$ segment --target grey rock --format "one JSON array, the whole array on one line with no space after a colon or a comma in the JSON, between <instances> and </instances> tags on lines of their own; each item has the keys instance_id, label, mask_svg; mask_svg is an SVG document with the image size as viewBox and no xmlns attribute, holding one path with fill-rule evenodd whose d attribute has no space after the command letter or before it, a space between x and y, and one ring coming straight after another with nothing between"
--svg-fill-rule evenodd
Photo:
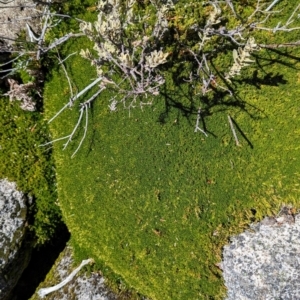
<instances>
[{"instance_id":1,"label":"grey rock","mask_svg":"<svg viewBox=\"0 0 300 300\"><path fill-rule=\"evenodd\" d=\"M37 5L31 0L13 0L6 3L1 1L1 5L0 22L1 23L0 30L0 34L5 43L10 46L12 45L20 32L22 30L26 29L26 23L32 28L35 33L41 31L40 13L37 9Z\"/></svg>"},{"instance_id":2,"label":"grey rock","mask_svg":"<svg viewBox=\"0 0 300 300\"><path fill-rule=\"evenodd\" d=\"M31 250L31 245L25 241L27 232L26 221L27 212L26 199L22 192L17 191L15 183L10 182L4 179L5 180L0 180L0 299L4 300L8 298L11 291L19 279L23 271L27 266L30 258Z\"/></svg>"},{"instance_id":3,"label":"grey rock","mask_svg":"<svg viewBox=\"0 0 300 300\"><path fill-rule=\"evenodd\" d=\"M224 247L223 254L223 260L220 266L223 271L223 275L227 289L228 289L227 300L272 300L278 299L293 300L300 299L300 215L295 216L287 209L283 209L276 218L266 218L260 223L251 225L249 230L239 235L232 238L230 244Z\"/></svg>"},{"instance_id":4,"label":"grey rock","mask_svg":"<svg viewBox=\"0 0 300 300\"><path fill-rule=\"evenodd\" d=\"M50 300L67 300L71 299L90 300L114 300L118 299L117 295L110 291L108 287L105 285L105 281L103 277L97 272L93 272L89 274L83 271L81 271L73 280L60 289L47 295L44 299ZM55 264L53 268L53 272L56 284L62 281L72 272L73 266L72 247L67 246L64 250ZM47 287L43 285L49 286L49 283L44 282L38 289L42 287Z\"/></svg>"}]
</instances>

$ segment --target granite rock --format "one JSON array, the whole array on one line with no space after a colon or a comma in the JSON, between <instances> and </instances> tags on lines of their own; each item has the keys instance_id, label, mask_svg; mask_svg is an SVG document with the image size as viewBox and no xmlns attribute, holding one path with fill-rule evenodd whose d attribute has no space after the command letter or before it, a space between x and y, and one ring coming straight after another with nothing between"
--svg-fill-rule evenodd
<instances>
[{"instance_id":1,"label":"granite rock","mask_svg":"<svg viewBox=\"0 0 300 300\"><path fill-rule=\"evenodd\" d=\"M8 181L4 179L5 180L0 180L0 299L4 300L8 298L11 291L16 284L25 268L27 267L30 258L31 250L31 245L26 241L27 231L26 221L27 215L27 205L26 207L27 200L23 193L18 191L16 188L16 184Z\"/></svg>"},{"instance_id":2,"label":"granite rock","mask_svg":"<svg viewBox=\"0 0 300 300\"><path fill-rule=\"evenodd\" d=\"M300 215L294 216L288 208L283 208L279 216L271 218L266 218L260 223L251 225L249 230L232 238L230 244L224 247L223 254L223 260L220 266L223 271L223 275L227 289L228 289L227 300L263 300L280 299L291 300L300 299Z\"/></svg>"}]
</instances>

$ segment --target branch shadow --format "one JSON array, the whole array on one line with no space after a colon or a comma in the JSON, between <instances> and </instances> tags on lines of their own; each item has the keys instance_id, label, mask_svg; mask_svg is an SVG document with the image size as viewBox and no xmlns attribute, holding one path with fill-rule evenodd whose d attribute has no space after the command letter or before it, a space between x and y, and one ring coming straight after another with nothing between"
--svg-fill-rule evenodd
<instances>
[{"instance_id":1,"label":"branch shadow","mask_svg":"<svg viewBox=\"0 0 300 300\"><path fill-rule=\"evenodd\" d=\"M290 54L288 48L282 49L284 50L273 48L267 48L265 52L268 56L268 58L264 56L257 53L253 53L252 56L256 59L256 63L261 70L265 73L267 74L268 73L264 71L264 67L267 67L274 64L275 63L291 69L298 70L300 69L300 68L295 66L296 64L300 62L300 57ZM275 53L276 57L273 57Z\"/></svg>"},{"instance_id":2,"label":"branch shadow","mask_svg":"<svg viewBox=\"0 0 300 300\"><path fill-rule=\"evenodd\" d=\"M296 65L300 60L300 58L290 54L285 51L281 51L271 48L269 58L256 55L257 65L263 72L262 76L258 69L254 70L251 77L239 79L234 78L230 82L225 79L223 75L210 59L210 64L212 71L219 78L223 88L221 89L217 86L210 86L211 91L206 95L195 94L193 83L189 82L188 72L184 72L179 66L172 75L172 83L176 88L176 92L167 90L166 85L161 94L164 98L164 109L158 117L158 122L165 124L172 109L178 110L178 115L186 118L191 125L195 123L198 113L199 108L201 108L200 122L204 131L217 138L217 134L209 131L206 125L206 119L214 114L221 112L227 112L231 107L238 108L246 113L252 119L256 120L267 117L265 111L241 98L238 90L238 86L244 84L253 86L257 89L261 89L261 85L274 86L279 86L288 83L283 74L270 72L265 72L264 68L269 65L275 63L279 63L289 68L298 69ZM254 147L252 143L234 119L233 124L252 150ZM196 65L193 62L186 60L192 67L191 72L195 72ZM274 59L273 53L278 54L279 57Z\"/></svg>"},{"instance_id":3,"label":"branch shadow","mask_svg":"<svg viewBox=\"0 0 300 300\"><path fill-rule=\"evenodd\" d=\"M168 117L172 109L178 110L177 116L178 124L181 116L187 119L190 125L194 127L198 114L199 108L201 107L200 120L203 130L215 138L219 137L215 132L210 131L206 124L206 119L214 114L221 112L226 112L231 107L239 108L248 114L253 119L261 118L254 112L262 112L260 109L242 100L237 94L233 93L231 97L228 97L228 92L215 89L209 96L196 96L191 92L185 92L181 86L177 86L180 93L171 92L166 90L160 93L164 98L164 109L160 114L158 118L158 122L163 125L168 122ZM241 128L236 124L237 128L252 149L253 145L243 132ZM187 104L183 104L183 102L178 101L178 96L184 97Z\"/></svg>"},{"instance_id":4,"label":"branch shadow","mask_svg":"<svg viewBox=\"0 0 300 300\"><path fill-rule=\"evenodd\" d=\"M252 150L254 147L253 145L246 135L242 130L234 119L230 116L230 118L235 127L241 135L246 141Z\"/></svg>"},{"instance_id":5,"label":"branch shadow","mask_svg":"<svg viewBox=\"0 0 300 300\"><path fill-rule=\"evenodd\" d=\"M258 70L254 70L251 78L246 78L242 80L240 80L236 79L235 82L242 83L244 83L255 86L256 88L260 90L262 85L273 86L277 86L277 87L283 84L287 84L288 82L285 78L284 80L284 75L277 73L278 74L273 74L273 72L267 73L262 77L259 77Z\"/></svg>"}]
</instances>

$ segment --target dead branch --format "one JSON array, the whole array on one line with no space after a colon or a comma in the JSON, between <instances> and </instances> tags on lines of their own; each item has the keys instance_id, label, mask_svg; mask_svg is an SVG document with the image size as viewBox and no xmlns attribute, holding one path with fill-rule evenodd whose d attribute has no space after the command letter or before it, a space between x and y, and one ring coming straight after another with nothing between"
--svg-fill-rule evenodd
<instances>
[{"instance_id":1,"label":"dead branch","mask_svg":"<svg viewBox=\"0 0 300 300\"><path fill-rule=\"evenodd\" d=\"M69 33L64 36L51 43L47 48L43 49L42 48L43 53L47 52L51 50L61 44L64 43L71 38L85 36L83 33L77 33L75 34L73 33Z\"/></svg>"},{"instance_id":2,"label":"dead branch","mask_svg":"<svg viewBox=\"0 0 300 300\"><path fill-rule=\"evenodd\" d=\"M199 108L197 114L196 124L194 132L200 131L201 132L207 137L208 137L207 133L202 129L199 127L199 122L201 118L201 108Z\"/></svg>"},{"instance_id":3,"label":"dead branch","mask_svg":"<svg viewBox=\"0 0 300 300\"><path fill-rule=\"evenodd\" d=\"M232 120L230 116L228 114L228 119L230 126L232 132L237 146L240 146L240 144L238 140L237 136Z\"/></svg>"}]
</instances>

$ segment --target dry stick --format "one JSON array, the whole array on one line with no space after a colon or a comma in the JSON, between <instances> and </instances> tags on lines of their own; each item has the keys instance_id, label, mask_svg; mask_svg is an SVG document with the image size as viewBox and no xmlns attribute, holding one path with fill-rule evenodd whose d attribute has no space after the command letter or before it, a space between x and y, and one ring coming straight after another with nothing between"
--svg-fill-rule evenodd
<instances>
[{"instance_id":1,"label":"dry stick","mask_svg":"<svg viewBox=\"0 0 300 300\"><path fill-rule=\"evenodd\" d=\"M0 0L0 3L5 4L7 4L12 2L15 0L5 0L7 1L2 0L1 2Z\"/></svg>"},{"instance_id":2,"label":"dry stick","mask_svg":"<svg viewBox=\"0 0 300 300\"><path fill-rule=\"evenodd\" d=\"M16 42L19 42L17 39L11 38L4 36L0 36L0 39L8 40ZM31 53L33 52L29 52L27 53ZM2 24L4 23L0 23L1 24ZM28 41L27 43L29 43Z\"/></svg>"},{"instance_id":3,"label":"dry stick","mask_svg":"<svg viewBox=\"0 0 300 300\"><path fill-rule=\"evenodd\" d=\"M104 87L103 87L97 91L92 97L83 103L81 105L80 112L80 116L76 125L74 129L70 135L68 140L64 146L63 150L64 150L72 139L81 121L83 114L84 110L86 113L86 122L85 126L84 133L78 146L75 151L72 155L71 158L73 158L80 148L86 136L88 125L88 108L93 100L95 100L100 93L106 88Z\"/></svg>"},{"instance_id":4,"label":"dry stick","mask_svg":"<svg viewBox=\"0 0 300 300\"><path fill-rule=\"evenodd\" d=\"M281 22L280 22L275 26L277 27L272 28L262 27L254 26L255 29L265 30L267 31L271 31L274 33L278 31L282 31L289 32L300 29L300 27L288 28L286 27L289 26L294 21L293 18L296 13L296 11L300 8L300 4L298 4L298 5L294 10L290 16L289 18L284 25L280 26L281 24ZM260 22L260 24L263 23L265 22Z\"/></svg>"},{"instance_id":5,"label":"dry stick","mask_svg":"<svg viewBox=\"0 0 300 300\"><path fill-rule=\"evenodd\" d=\"M230 126L232 132L237 146L240 146L240 144L238 140L236 132L233 125L231 117L228 115L228 118Z\"/></svg>"},{"instance_id":6,"label":"dry stick","mask_svg":"<svg viewBox=\"0 0 300 300\"><path fill-rule=\"evenodd\" d=\"M69 18L73 19L79 22L86 22L83 20L78 18L63 14L51 13L49 14L52 16L56 16L60 17Z\"/></svg>"},{"instance_id":7,"label":"dry stick","mask_svg":"<svg viewBox=\"0 0 300 300\"><path fill-rule=\"evenodd\" d=\"M65 58L62 60L61 61L59 64L61 64L65 61L70 57L77 54L77 50L76 52L74 52L70 54Z\"/></svg>"},{"instance_id":8,"label":"dry stick","mask_svg":"<svg viewBox=\"0 0 300 300\"><path fill-rule=\"evenodd\" d=\"M103 79L103 77L99 77L95 79L90 85L86 86L83 90L73 97L71 98L69 102L72 103L76 100L86 92L94 86Z\"/></svg>"},{"instance_id":9,"label":"dry stick","mask_svg":"<svg viewBox=\"0 0 300 300\"><path fill-rule=\"evenodd\" d=\"M87 131L88 127L88 108L87 106L89 105L85 105L84 107L83 105L83 110L87 111L86 112L86 121L85 126L84 133L80 142L78 146L72 155L71 158L73 158L80 148L86 136Z\"/></svg>"},{"instance_id":10,"label":"dry stick","mask_svg":"<svg viewBox=\"0 0 300 300\"><path fill-rule=\"evenodd\" d=\"M48 122L49 123L50 123L68 107L71 106L70 101L62 107Z\"/></svg>"},{"instance_id":11,"label":"dry stick","mask_svg":"<svg viewBox=\"0 0 300 300\"><path fill-rule=\"evenodd\" d=\"M27 22L26 25L26 26L30 40L31 42L38 41L39 41L39 38L37 38L32 30L28 24Z\"/></svg>"},{"instance_id":12,"label":"dry stick","mask_svg":"<svg viewBox=\"0 0 300 300\"><path fill-rule=\"evenodd\" d=\"M91 102L95 100L98 95L105 89L107 88L104 86L102 87L92 96L87 100L80 105L83 106L90 106Z\"/></svg>"},{"instance_id":13,"label":"dry stick","mask_svg":"<svg viewBox=\"0 0 300 300\"><path fill-rule=\"evenodd\" d=\"M273 5L274 7L276 3L277 5L277 2L281 1L279 0L274 0L265 11L266 12L267 12L272 9Z\"/></svg>"},{"instance_id":14,"label":"dry stick","mask_svg":"<svg viewBox=\"0 0 300 300\"><path fill-rule=\"evenodd\" d=\"M50 123L58 116L68 107L71 107L74 101L76 100L86 92L100 81L102 80L102 77L99 77L95 80L83 90L73 97L72 97L60 110L47 122Z\"/></svg>"},{"instance_id":15,"label":"dry stick","mask_svg":"<svg viewBox=\"0 0 300 300\"><path fill-rule=\"evenodd\" d=\"M0 73L3 73L10 72L17 69L18 68L12 68L10 69L0 70Z\"/></svg>"},{"instance_id":16,"label":"dry stick","mask_svg":"<svg viewBox=\"0 0 300 300\"><path fill-rule=\"evenodd\" d=\"M38 48L37 52L36 59L39 60L41 52L41 48L44 38L45 35L48 27L48 22L50 17L49 10L49 6L46 6L44 10L43 15L47 14L46 15L46 19L44 23L44 25L42 29L42 32L39 38L38 44ZM51 2L51 0L50 0L46 2L50 4Z\"/></svg>"},{"instance_id":17,"label":"dry stick","mask_svg":"<svg viewBox=\"0 0 300 300\"><path fill-rule=\"evenodd\" d=\"M69 77L66 69L63 63L63 62L60 57L59 52L56 48L57 52L57 55L59 62L60 65L62 65L62 67L68 82L71 96L73 99L74 94L73 96L73 91L70 77Z\"/></svg>"},{"instance_id":18,"label":"dry stick","mask_svg":"<svg viewBox=\"0 0 300 300\"><path fill-rule=\"evenodd\" d=\"M71 142L74 135L81 122L82 116L83 118L84 108L81 108L80 111L80 115L76 124L74 128L73 129L73 130L69 136L69 137L67 141L64 145L63 150L67 149L66 148L69 143L70 142Z\"/></svg>"},{"instance_id":19,"label":"dry stick","mask_svg":"<svg viewBox=\"0 0 300 300\"><path fill-rule=\"evenodd\" d=\"M23 17L15 18L11 18L10 21L0 22L0 24L13 24L11 23L17 21L30 20L40 17L39 15L35 15L37 16Z\"/></svg>"},{"instance_id":20,"label":"dry stick","mask_svg":"<svg viewBox=\"0 0 300 300\"><path fill-rule=\"evenodd\" d=\"M278 44L272 44L268 45L264 44L258 44L259 47L264 48L274 49L279 48L288 47L292 47L299 46L300 44L300 39L299 41L286 43Z\"/></svg>"},{"instance_id":21,"label":"dry stick","mask_svg":"<svg viewBox=\"0 0 300 300\"><path fill-rule=\"evenodd\" d=\"M260 27L255 27L255 29L263 30L268 31L272 31L274 33L278 31L290 32L296 30L300 30L300 27L289 28L285 28L286 25L284 25L281 27L278 26L279 24L274 28Z\"/></svg>"},{"instance_id":22,"label":"dry stick","mask_svg":"<svg viewBox=\"0 0 300 300\"><path fill-rule=\"evenodd\" d=\"M201 108L199 108L197 115L196 125L195 128L194 132L197 132L198 130L203 133L206 137L208 137L207 133L202 129L199 127L199 123L201 116Z\"/></svg>"},{"instance_id":23,"label":"dry stick","mask_svg":"<svg viewBox=\"0 0 300 300\"><path fill-rule=\"evenodd\" d=\"M236 12L234 6L230 0L225 0L226 3L232 11L234 15L236 18L240 18Z\"/></svg>"},{"instance_id":24,"label":"dry stick","mask_svg":"<svg viewBox=\"0 0 300 300\"><path fill-rule=\"evenodd\" d=\"M71 281L80 270L82 267L88 264L93 262L93 260L91 259L86 259L88 260L83 260L79 267L78 267L66 278L63 281L56 285L48 288L43 288L38 291L38 295L42 298L43 298L48 294L58 290L65 285Z\"/></svg>"},{"instance_id":25,"label":"dry stick","mask_svg":"<svg viewBox=\"0 0 300 300\"><path fill-rule=\"evenodd\" d=\"M39 147L45 146L61 140L68 139L64 146L63 150L64 150L72 139L79 125L80 125L84 110L85 109L80 109L80 115L76 124L73 130L69 135L62 137L56 139L51 141L44 144L39 145Z\"/></svg>"},{"instance_id":26,"label":"dry stick","mask_svg":"<svg viewBox=\"0 0 300 300\"><path fill-rule=\"evenodd\" d=\"M66 139L70 137L70 135L66 136L59 138L56 139L51 141L44 144L39 145L39 147L43 147L54 143L55 142Z\"/></svg>"},{"instance_id":27,"label":"dry stick","mask_svg":"<svg viewBox=\"0 0 300 300\"><path fill-rule=\"evenodd\" d=\"M75 34L71 33L69 33L64 36L58 39L45 49L44 48L43 52L46 52L52 49L65 42L69 39L73 37L78 37L85 36L85 34L83 33L79 33Z\"/></svg>"},{"instance_id":28,"label":"dry stick","mask_svg":"<svg viewBox=\"0 0 300 300\"><path fill-rule=\"evenodd\" d=\"M88 119L88 113L87 111L88 107L93 100L106 88L104 87L99 90L89 99L80 105L82 105L82 106L80 110L80 114L77 122L74 128L70 134L66 136L53 140L44 144L39 145L40 147L48 145L61 140L68 139L66 143L64 145L63 150L66 149L66 148L71 141L77 130L81 122L83 115L85 109L86 111L86 124L84 134L78 146L75 151L72 155L71 158L73 158L76 153L77 153L83 142L86 136L88 124L87 125ZM52 119L47 122L49 123L57 116L68 106L70 105L70 102L68 102Z\"/></svg>"}]
</instances>

